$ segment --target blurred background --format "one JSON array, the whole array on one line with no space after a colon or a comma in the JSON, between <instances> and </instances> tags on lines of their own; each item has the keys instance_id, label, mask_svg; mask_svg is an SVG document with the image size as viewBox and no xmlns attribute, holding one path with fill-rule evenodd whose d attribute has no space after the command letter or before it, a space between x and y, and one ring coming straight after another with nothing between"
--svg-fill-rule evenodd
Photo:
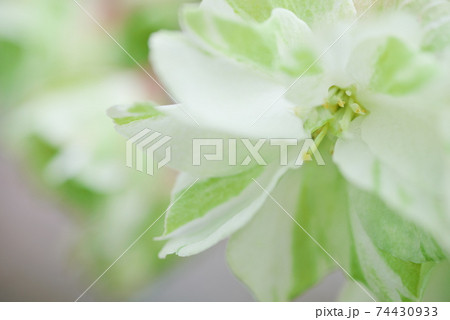
<instances>
[{"instance_id":1,"label":"blurred background","mask_svg":"<svg viewBox=\"0 0 450 320\"><path fill-rule=\"evenodd\" d=\"M177 11L184 0L0 0L0 301L74 301L94 282L167 207L171 188L176 174L167 169L152 177L125 167L125 142L115 131L104 111L112 105L150 100L166 105L171 101L146 73L153 74L147 60L149 35L161 29L178 30ZM152 239L162 233L162 218L112 267L81 297L80 301L253 301L251 294L229 271L225 258L225 242L193 258L158 259L157 254L162 244ZM302 297L299 301L332 301L337 299L345 280L340 273L335 273Z\"/></svg>"}]
</instances>

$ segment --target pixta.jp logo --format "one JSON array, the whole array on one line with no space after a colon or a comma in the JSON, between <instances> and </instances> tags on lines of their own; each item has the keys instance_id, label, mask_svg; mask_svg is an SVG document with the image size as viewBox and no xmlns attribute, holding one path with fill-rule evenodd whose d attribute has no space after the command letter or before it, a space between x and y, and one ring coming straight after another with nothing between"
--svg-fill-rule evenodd
<instances>
[{"instance_id":1,"label":"pixta.jp logo","mask_svg":"<svg viewBox=\"0 0 450 320\"><path fill-rule=\"evenodd\" d=\"M133 168L135 162L135 169L141 172L145 172L149 175L154 175L155 171L161 168L170 162L171 158L171 146L166 146L165 151L165 155L160 161L155 161L155 153L167 144L172 138L161 133L148 129L144 129L126 141L126 163L127 167Z\"/></svg>"}]
</instances>

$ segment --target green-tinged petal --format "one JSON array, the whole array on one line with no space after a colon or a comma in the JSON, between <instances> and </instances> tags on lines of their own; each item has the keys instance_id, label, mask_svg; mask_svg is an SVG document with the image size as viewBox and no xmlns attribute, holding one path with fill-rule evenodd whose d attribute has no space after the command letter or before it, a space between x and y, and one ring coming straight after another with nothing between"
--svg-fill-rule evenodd
<instances>
[{"instance_id":1,"label":"green-tinged petal","mask_svg":"<svg viewBox=\"0 0 450 320\"><path fill-rule=\"evenodd\" d=\"M309 68L318 55L314 51L311 45L311 31L308 26L291 12L283 9L275 9L269 19L263 23L237 21L212 12L207 10L202 10L192 6L187 6L184 11L184 28L203 41L210 47L224 55L240 62L252 64L262 70L277 73L282 72L292 76L297 77L304 73L306 76L320 72L320 68L316 65Z\"/></svg>"},{"instance_id":2,"label":"green-tinged petal","mask_svg":"<svg viewBox=\"0 0 450 320\"><path fill-rule=\"evenodd\" d=\"M388 161L384 161L384 156L379 153L374 153L361 138L361 125L366 122L361 118L353 121L345 137L338 140L335 148L334 159L344 176L351 182L362 189L376 194L387 204L389 208L393 209L405 219L413 222L421 227L433 237L446 252L450 252L450 237L447 231L450 224L449 218L445 210L440 187L436 187L432 190L427 189L425 183L417 183L416 179L420 177L419 168L406 176L396 167L392 167ZM388 145L390 140L396 140L393 132L387 141L380 132L380 139ZM413 148L417 146L406 138L404 148ZM429 166L428 171L440 169ZM429 157L430 161L436 158L436 154ZM440 183L436 180L436 186ZM414 157L423 156L419 154ZM414 126L417 130L420 127Z\"/></svg>"},{"instance_id":3,"label":"green-tinged petal","mask_svg":"<svg viewBox=\"0 0 450 320\"><path fill-rule=\"evenodd\" d=\"M379 249L403 260L418 263L423 263L429 261L438 261L444 259L444 255L439 247L433 239L416 225L406 220L390 209L377 197L367 192L354 188L350 194L349 200L352 204L353 211L357 214L361 224L375 246Z\"/></svg>"},{"instance_id":4,"label":"green-tinged petal","mask_svg":"<svg viewBox=\"0 0 450 320\"><path fill-rule=\"evenodd\" d=\"M438 264L436 266L431 272L429 281L425 290L423 297L423 301L432 302L446 302L450 301L450 262L446 261Z\"/></svg>"},{"instance_id":5,"label":"green-tinged petal","mask_svg":"<svg viewBox=\"0 0 450 320\"><path fill-rule=\"evenodd\" d=\"M442 117L440 123L440 128L441 133L444 138L444 145L443 149L445 150L445 163L447 168L450 168L450 126L447 124L450 123L450 108L443 108L441 115ZM450 170L448 169L444 173L444 188L445 196L444 194L446 212L450 212ZM448 94L450 100L450 91Z\"/></svg>"},{"instance_id":6,"label":"green-tinged petal","mask_svg":"<svg viewBox=\"0 0 450 320\"><path fill-rule=\"evenodd\" d=\"M245 169L240 169L239 166L227 166L228 158L226 149L222 161L202 161L201 166L194 164L194 154L193 143L194 139L217 139L226 140L226 135L219 131L209 129L205 129L196 125L188 115L184 111L182 106L176 105L158 107L154 107L152 103L138 103L136 104L112 107L108 110L108 114L116 124L116 130L130 141L146 130L150 130L171 138L165 145L171 148L171 154L168 166L178 170L188 172L200 176L217 176L226 175L241 171ZM153 155L156 163L166 158L166 147L162 147L155 150ZM149 135L146 135L133 143L133 148L138 148L138 143ZM210 149L200 149L206 155L216 152ZM146 110L142 110L144 105Z\"/></svg>"},{"instance_id":7,"label":"green-tinged petal","mask_svg":"<svg viewBox=\"0 0 450 320\"><path fill-rule=\"evenodd\" d=\"M186 29L192 32L217 50L228 56L235 58L242 61L252 62L267 69L272 69L276 60L277 50L274 36L270 29L266 28L261 28L262 25L251 24L226 18L220 15L215 15L205 10L201 10L196 7L190 6L186 6L183 12L184 24Z\"/></svg>"},{"instance_id":8,"label":"green-tinged petal","mask_svg":"<svg viewBox=\"0 0 450 320\"><path fill-rule=\"evenodd\" d=\"M292 288L296 285L295 274L301 270L294 270L293 260L302 256L302 252L295 252L293 244L293 234L303 232L300 228L296 226L289 216L269 198L249 224L232 236L227 246L227 259L230 267L234 273L253 293L256 299L263 301L287 301L292 299L297 295ZM296 192L298 188L298 182L292 181L292 174L291 177L286 177L274 191L273 196L289 211L295 209L295 199L290 192ZM305 284L309 281L314 283L323 270L328 271L329 266L326 260L321 257L316 261L317 250L312 250L313 255L308 257L308 262L304 261L303 267L312 266L309 274L303 279ZM308 239L304 247L310 245Z\"/></svg>"},{"instance_id":9,"label":"green-tinged petal","mask_svg":"<svg viewBox=\"0 0 450 320\"><path fill-rule=\"evenodd\" d=\"M365 19L358 20L356 24L344 23L331 26L319 34L315 39L316 50L323 53L314 62L313 67L318 65L323 72L311 75L309 77L301 76L294 82L287 95L291 99L297 103L298 107L307 110L311 107L322 105L330 87L335 86L343 88L354 87L358 96L361 91L368 90L398 95L411 94L417 89L430 88L431 80L436 78L437 63L430 54L420 52L420 37L414 36L420 32L420 26L411 15L396 12L383 15L383 22L381 26L375 17L369 16ZM366 107L370 110L370 105Z\"/></svg>"},{"instance_id":10,"label":"green-tinged petal","mask_svg":"<svg viewBox=\"0 0 450 320\"><path fill-rule=\"evenodd\" d=\"M327 250L342 266L347 262L347 251L348 245L346 184L334 165L329 161L326 166L318 166L313 163L307 163L299 170L291 172L282 180L273 193L273 197L284 209L279 206L271 199L267 199L264 205L252 221L244 228L231 237L228 247L228 262L237 277L251 289L257 299L268 301L276 300L280 301L291 300L316 284L333 269L338 268L337 264L323 251ZM302 226L296 224L293 219Z\"/></svg>"},{"instance_id":11,"label":"green-tinged petal","mask_svg":"<svg viewBox=\"0 0 450 320\"><path fill-rule=\"evenodd\" d=\"M438 263L429 271L428 280L422 296L422 301L433 302L446 302L450 300L450 265L448 261ZM347 302L370 302L372 301L369 296L362 291L358 284L353 281L348 280L341 292L338 301Z\"/></svg>"},{"instance_id":12,"label":"green-tinged petal","mask_svg":"<svg viewBox=\"0 0 450 320\"><path fill-rule=\"evenodd\" d=\"M105 108L115 103L132 99L143 99L146 95L146 88L140 81L139 77L128 73L113 73L102 79L92 79L75 84L67 85L62 84L56 89L46 91L34 96L7 117L2 129L6 129L4 133L13 150L17 149L19 154L30 152L22 155L34 164L39 164L38 172L47 185L60 188L65 193L70 197L77 194L83 195L92 194L111 194L123 189L129 180L129 172L122 170L124 165L122 156L123 150L120 137L112 132L110 122L105 116ZM86 204L91 201L85 200ZM41 161L36 160L41 157Z\"/></svg>"},{"instance_id":13,"label":"green-tinged petal","mask_svg":"<svg viewBox=\"0 0 450 320\"><path fill-rule=\"evenodd\" d=\"M268 195L253 181L243 190L239 194L231 196L227 200L224 196L222 199L220 193L224 190L209 188L216 193L209 195L204 193L194 185L192 185L193 190L200 193L200 195L193 192L189 192L188 188L195 179L182 173L179 179L182 180L176 188L174 194L180 195L181 199L186 196L192 199L197 199L201 196L210 198L209 205L218 204L215 207L210 209L206 214L199 212L197 219L193 220L191 213L195 211L198 206L197 202L190 201L189 199L184 200L185 205L185 209L189 217L186 224L163 238L169 240L160 253L160 257L164 257L170 254L176 254L180 256L188 256L196 254L207 249L226 238L249 222L260 208ZM288 167L270 166L259 172L257 170L253 177L262 186L268 191L272 191L275 186L282 175L287 171ZM213 195L217 197L223 202L219 203L214 203ZM182 208L177 208L176 215L183 215ZM174 219L173 214L169 212L168 217L173 216L169 219ZM243 183L247 183L247 178L246 176ZM178 198L173 198L175 204ZM217 180L217 184L224 183ZM204 181L198 181L199 185Z\"/></svg>"},{"instance_id":14,"label":"green-tinged petal","mask_svg":"<svg viewBox=\"0 0 450 320\"><path fill-rule=\"evenodd\" d=\"M238 14L245 18L251 18L260 22L269 18L273 9L278 8L283 8L291 11L294 13L301 19L312 25L324 23L330 24L344 18L352 18L355 14L355 9L352 0L323 0L319 1L299 0L227 0L228 2Z\"/></svg>"},{"instance_id":15,"label":"green-tinged petal","mask_svg":"<svg viewBox=\"0 0 450 320\"><path fill-rule=\"evenodd\" d=\"M425 32L423 43L423 47L427 50L435 51L447 48L450 44L450 1L430 0L416 0L410 5L420 12L420 20L424 26Z\"/></svg>"},{"instance_id":16,"label":"green-tinged petal","mask_svg":"<svg viewBox=\"0 0 450 320\"><path fill-rule=\"evenodd\" d=\"M438 69L437 65L432 56L429 54L421 52L409 47L399 39L393 38L388 38L374 66L374 73L371 80L370 87L377 91L393 95L399 95L408 93L419 89L431 79L436 73Z\"/></svg>"},{"instance_id":17,"label":"green-tinged petal","mask_svg":"<svg viewBox=\"0 0 450 320\"><path fill-rule=\"evenodd\" d=\"M353 239L352 264L351 273L354 279L361 283L371 291L377 301L419 301L422 297L424 288L429 272L434 264L432 262L421 264L405 261L395 257L377 248L373 241L364 228L358 213L359 209L353 205L353 201L349 201L350 205L350 216ZM353 191L350 187L350 196L354 199Z\"/></svg>"},{"instance_id":18,"label":"green-tinged petal","mask_svg":"<svg viewBox=\"0 0 450 320\"><path fill-rule=\"evenodd\" d=\"M209 127L198 126L186 112L181 105L162 106L156 107L150 102L142 102L127 106L117 106L109 109L108 114L116 124L116 130L131 141L133 140L133 149L137 150L140 143L156 132L161 134L159 139L167 137L172 138L154 152L154 160L162 160L167 158L166 147L170 147L170 160L166 165L180 171L190 173L199 177L217 177L233 175L246 171L258 164L269 163L280 160L281 147L271 145L271 140L257 140L243 139ZM248 147L260 145L260 148L255 152L256 146L253 150L260 160L249 151ZM149 133L134 141L143 131L148 129ZM219 155L217 159L212 160L205 157ZM298 146L293 148L301 149L302 145L299 140ZM158 161L153 161L154 169L156 169Z\"/></svg>"},{"instance_id":19,"label":"green-tinged petal","mask_svg":"<svg viewBox=\"0 0 450 320\"><path fill-rule=\"evenodd\" d=\"M199 7L208 11L216 13L228 18L241 21L243 20L233 9L230 5L229 6L228 0L202 0Z\"/></svg>"},{"instance_id":20,"label":"green-tinged petal","mask_svg":"<svg viewBox=\"0 0 450 320\"><path fill-rule=\"evenodd\" d=\"M156 104L149 102L142 102L140 103L136 103L120 113L115 113L111 112L114 123L118 125L125 125L131 123L135 121L158 117L164 114L156 108Z\"/></svg>"},{"instance_id":21,"label":"green-tinged petal","mask_svg":"<svg viewBox=\"0 0 450 320\"><path fill-rule=\"evenodd\" d=\"M174 194L174 199L178 199L170 209L166 217L165 234L169 234L179 228L192 221L203 217L214 208L228 201L242 193L253 181L252 179L260 175L263 169L261 166L257 166L236 175L221 177L215 177L200 181L188 189L183 189Z\"/></svg>"},{"instance_id":22,"label":"green-tinged petal","mask_svg":"<svg viewBox=\"0 0 450 320\"><path fill-rule=\"evenodd\" d=\"M440 194L443 189L443 176L445 168L442 137L436 125L439 121L440 114L435 108L438 102L426 96L416 95L407 99L400 99L379 95L364 95L360 101L363 105L368 106L370 113L361 124L361 137L375 156L388 166L396 171L398 175L412 184L433 193ZM432 105L422 105L428 102Z\"/></svg>"},{"instance_id":23,"label":"green-tinged petal","mask_svg":"<svg viewBox=\"0 0 450 320\"><path fill-rule=\"evenodd\" d=\"M305 137L301 120L294 115L293 111L294 105L286 100L283 96L285 90L284 86L265 75L228 59L209 55L190 42L181 34L162 32L152 37L151 42L153 63L157 72L175 98L182 102L186 112L202 126L216 129L242 137L253 138L296 138L301 139Z\"/></svg>"},{"instance_id":24,"label":"green-tinged petal","mask_svg":"<svg viewBox=\"0 0 450 320\"><path fill-rule=\"evenodd\" d=\"M373 10L378 9L381 11L385 11L395 9L413 14L422 26L422 34L423 36L422 45L424 49L432 51L438 51L446 48L450 43L450 2L447 0L354 0L359 13L365 10L370 6L374 5Z\"/></svg>"}]
</instances>

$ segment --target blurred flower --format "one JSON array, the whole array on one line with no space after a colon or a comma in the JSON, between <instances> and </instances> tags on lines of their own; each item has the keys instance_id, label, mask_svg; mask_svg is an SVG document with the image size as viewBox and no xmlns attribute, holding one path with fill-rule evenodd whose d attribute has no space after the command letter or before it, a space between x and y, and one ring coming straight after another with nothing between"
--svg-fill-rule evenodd
<instances>
[{"instance_id":1,"label":"blurred flower","mask_svg":"<svg viewBox=\"0 0 450 320\"><path fill-rule=\"evenodd\" d=\"M4 0L0 5L1 24L5 26L1 28L0 35L7 47L1 50L2 54L9 55L1 61L6 64L8 72L4 74L5 79L0 90L6 94L1 96L0 104L13 107L35 94L50 87L73 81L88 73L102 74L100 73L110 70L111 56L108 51L113 45L92 22L86 23L89 19L82 11L76 8L72 2L63 2L55 0L31 1L27 0L17 1ZM91 1L89 8L93 5Z\"/></svg>"},{"instance_id":2,"label":"blurred flower","mask_svg":"<svg viewBox=\"0 0 450 320\"><path fill-rule=\"evenodd\" d=\"M13 150L30 166L32 174L38 173L39 183L46 188L50 188L63 200L62 205L72 211L85 232L81 237L77 255L85 264L90 277L94 277L103 272L117 257L130 244L151 224L161 215L168 201L169 176L159 175L152 180L144 175L126 168L124 164L125 151L123 143L107 125L104 106L118 101L143 100L148 96L139 77L130 73L116 73L95 81L91 80L44 93L20 107L9 119L8 140ZM162 244L152 241L163 225L159 224L149 231L145 241L134 248L129 254L127 264L121 264L111 270L111 274L103 282L110 294L125 297L146 285L169 265L156 258Z\"/></svg>"},{"instance_id":3,"label":"blurred flower","mask_svg":"<svg viewBox=\"0 0 450 320\"><path fill-rule=\"evenodd\" d=\"M129 57L72 1L45 0L39 1L7 1L0 2L0 106L8 107L2 120L2 141L14 155L20 158L25 170L46 190L51 190L51 197L72 213L74 218L84 231L75 252L77 263L83 263L83 272L93 279L105 271L117 257L163 213L169 201L168 193L172 180L171 173L167 171L152 178L125 167L125 143L115 133L105 115L106 108L112 104L151 99L162 101L168 100L157 86L134 64L128 64L125 70L122 61ZM141 35L166 27L177 28L171 17L176 16L176 7L181 1L166 3L140 2L120 3L127 7L117 15L110 14L117 3L97 0L82 3L85 9L100 21L102 25L120 38L119 30L126 29L126 48L130 50L138 44L141 51ZM101 283L104 295L126 298L145 286L168 268L171 262L158 260L157 254L163 244L152 239L161 233L162 221L153 227L127 254L128 263L115 265ZM132 24L132 16L138 5L142 13L165 8L166 15L157 19L141 16L139 22L145 26L135 34L127 25Z\"/></svg>"}]
</instances>

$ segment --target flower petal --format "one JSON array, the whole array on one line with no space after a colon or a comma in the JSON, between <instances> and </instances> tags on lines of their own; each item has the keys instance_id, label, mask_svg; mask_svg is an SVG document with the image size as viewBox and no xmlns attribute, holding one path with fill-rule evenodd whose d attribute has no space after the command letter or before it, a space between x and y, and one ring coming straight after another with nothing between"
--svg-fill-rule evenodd
<instances>
[{"instance_id":1,"label":"flower petal","mask_svg":"<svg viewBox=\"0 0 450 320\"><path fill-rule=\"evenodd\" d=\"M278 8L283 8L291 11L294 13L301 19L312 25L316 24L327 23L332 24L340 19L354 16L356 12L352 0L323 0L319 1L297 0L248 0L244 1L240 0L227 0L236 12L246 18L251 18L257 21L263 21L269 18L273 9Z\"/></svg>"},{"instance_id":2,"label":"flower petal","mask_svg":"<svg viewBox=\"0 0 450 320\"><path fill-rule=\"evenodd\" d=\"M196 254L207 249L229 236L250 221L263 204L268 195L253 181L237 195L225 202L219 203L205 214L203 214L196 219L189 222L181 228L161 239L170 239L160 253L160 258L175 253L180 256L187 256ZM277 165L272 167L268 167L257 176L255 174L255 179L269 192L274 188L280 178L288 169L287 167L279 168ZM198 203L187 200L184 201L187 212L193 210L189 206L198 206ZM180 179L191 181L193 180L182 175ZM193 199L199 195L192 194L187 194ZM181 207L176 214L182 214ZM215 193L210 197L221 196ZM215 182L221 184L220 179ZM200 195L209 196L201 192Z\"/></svg>"},{"instance_id":3,"label":"flower petal","mask_svg":"<svg viewBox=\"0 0 450 320\"><path fill-rule=\"evenodd\" d=\"M285 90L283 85L247 67L219 57L215 57L203 52L180 34L163 32L152 37L151 42L153 63L157 72L175 97L183 102L183 107L201 126L208 127L242 137L251 138L296 138L300 139L305 137L301 120L296 117L293 112L294 105L282 97Z\"/></svg>"},{"instance_id":4,"label":"flower petal","mask_svg":"<svg viewBox=\"0 0 450 320\"><path fill-rule=\"evenodd\" d=\"M352 268L351 273L354 279L367 287L372 293L377 301L420 301L426 281L424 281L433 264L426 263L422 264L418 264L399 259L376 247L372 239L367 233L361 222L358 212L358 206L354 207L354 202L350 201L350 222L352 231L354 251L352 255ZM354 191L350 188L350 196Z\"/></svg>"},{"instance_id":5,"label":"flower petal","mask_svg":"<svg viewBox=\"0 0 450 320\"><path fill-rule=\"evenodd\" d=\"M240 62L250 64L266 72L270 72L275 75L282 73L293 77L297 77L302 74L310 75L321 71L319 67L309 68L318 55L312 48L312 33L308 26L291 12L284 9L275 9L269 19L262 23L238 21L215 14L208 10L202 10L192 6L186 6L183 12L183 23L186 31L190 33L206 50L210 50Z\"/></svg>"},{"instance_id":6,"label":"flower petal","mask_svg":"<svg viewBox=\"0 0 450 320\"><path fill-rule=\"evenodd\" d=\"M419 172L425 165L433 177L438 177L443 165L433 168L428 160L435 161L439 156L428 157L422 165L417 159L427 154L414 154L415 158L405 163L400 160L410 154L412 150L420 150L420 147L428 148L430 146L418 145L403 135L404 143L397 151L393 149L390 140L397 141L401 140L394 136L396 132L391 132L388 139L382 139L387 133L381 131L383 122L378 121L379 130L370 125L365 127L366 119L360 118L353 121L346 135L336 143L334 160L345 177L351 182L360 188L378 195L389 207L399 213L407 220L415 223L431 234L448 254L450 250L450 236L446 231L450 225L450 217L445 209L442 189L438 186L440 182L436 179L434 188L429 189L431 181L426 172ZM362 131L369 137L369 141L372 142L370 135L378 131L380 141L370 145L363 140ZM412 126L412 131L420 127L420 126ZM390 119L385 119L388 125ZM415 163L418 167L410 166ZM405 168L401 168L403 163ZM381 146L384 142L385 146Z\"/></svg>"},{"instance_id":7,"label":"flower petal","mask_svg":"<svg viewBox=\"0 0 450 320\"><path fill-rule=\"evenodd\" d=\"M283 208L279 207L272 199L268 199L251 222L231 237L228 245L227 258L229 265L238 278L248 286L259 300L268 301L281 301L292 300L320 281L332 270L338 267L322 248L326 249L340 264L345 265L348 260L348 243L346 183L332 162L325 166L318 166L312 163L307 163L300 169L285 175L273 192L273 197Z\"/></svg>"}]
</instances>

